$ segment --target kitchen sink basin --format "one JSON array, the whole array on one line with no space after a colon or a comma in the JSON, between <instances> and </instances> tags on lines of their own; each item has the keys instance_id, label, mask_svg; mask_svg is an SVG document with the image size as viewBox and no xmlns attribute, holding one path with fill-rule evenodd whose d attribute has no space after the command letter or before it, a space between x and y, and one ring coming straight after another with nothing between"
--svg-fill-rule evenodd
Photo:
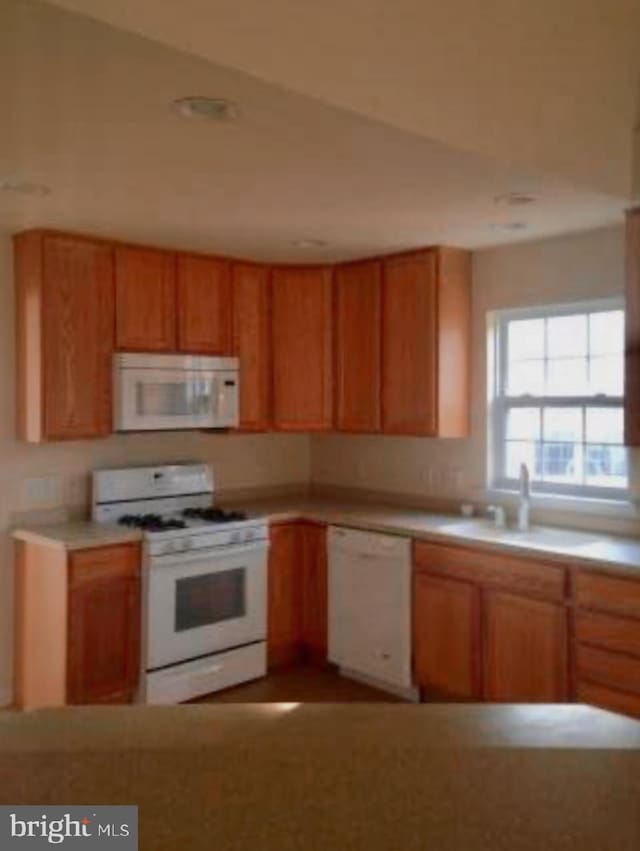
<instances>
[{"instance_id":1,"label":"kitchen sink basin","mask_svg":"<svg viewBox=\"0 0 640 851\"><path fill-rule=\"evenodd\" d=\"M545 527L532 527L527 531L521 531L516 528L504 528L496 527L492 520L475 519L444 524L438 528L438 532L456 537L461 537L478 540L492 541L526 547L557 549L576 549L589 546L600 542L601 538L591 533Z\"/></svg>"}]
</instances>

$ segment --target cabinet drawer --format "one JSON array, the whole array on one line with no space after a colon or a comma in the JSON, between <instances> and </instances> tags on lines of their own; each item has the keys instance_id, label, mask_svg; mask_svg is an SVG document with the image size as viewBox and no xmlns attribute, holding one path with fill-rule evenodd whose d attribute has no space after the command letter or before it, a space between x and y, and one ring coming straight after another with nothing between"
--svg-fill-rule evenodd
<instances>
[{"instance_id":1,"label":"cabinet drawer","mask_svg":"<svg viewBox=\"0 0 640 851\"><path fill-rule=\"evenodd\" d=\"M578 645L576 654L578 676L579 680L584 679L630 693L640 695L640 659L599 649Z\"/></svg>"},{"instance_id":2,"label":"cabinet drawer","mask_svg":"<svg viewBox=\"0 0 640 851\"><path fill-rule=\"evenodd\" d=\"M577 611L575 622L575 632L577 641L586 644L595 645L602 648L635 655L640 657L640 622L627 618L616 618L609 615L585 611Z\"/></svg>"},{"instance_id":3,"label":"cabinet drawer","mask_svg":"<svg viewBox=\"0 0 640 851\"><path fill-rule=\"evenodd\" d=\"M640 619L640 580L628 579L603 575L598 573L578 572L575 576L575 598L578 605L590 609L621 614Z\"/></svg>"},{"instance_id":4,"label":"cabinet drawer","mask_svg":"<svg viewBox=\"0 0 640 851\"><path fill-rule=\"evenodd\" d=\"M606 687L587 682L579 682L577 690L577 701L589 704L609 710L633 716L640 717L640 696L617 691Z\"/></svg>"},{"instance_id":5,"label":"cabinet drawer","mask_svg":"<svg viewBox=\"0 0 640 851\"><path fill-rule=\"evenodd\" d=\"M478 550L444 546L416 540L414 547L414 563L417 570L468 581L485 586L508 589L549 599L555 601L562 601L565 595L566 577L564 569L542 562Z\"/></svg>"},{"instance_id":6,"label":"cabinet drawer","mask_svg":"<svg viewBox=\"0 0 640 851\"><path fill-rule=\"evenodd\" d=\"M112 579L121 576L136 576L139 570L140 562L140 544L133 543L95 548L71 552L69 566L69 583L71 589L85 582L94 582L104 578Z\"/></svg>"}]
</instances>

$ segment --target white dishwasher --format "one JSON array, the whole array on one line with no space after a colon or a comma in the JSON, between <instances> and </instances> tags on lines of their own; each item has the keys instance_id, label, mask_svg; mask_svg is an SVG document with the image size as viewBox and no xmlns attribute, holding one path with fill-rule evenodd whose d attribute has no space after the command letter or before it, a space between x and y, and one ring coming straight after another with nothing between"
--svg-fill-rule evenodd
<instances>
[{"instance_id":1,"label":"white dishwasher","mask_svg":"<svg viewBox=\"0 0 640 851\"><path fill-rule=\"evenodd\" d=\"M328 578L329 596L328 631L329 659L338 665L344 674L355 674L415 698L411 680L411 542L404 538L331 526L328 532Z\"/></svg>"}]
</instances>

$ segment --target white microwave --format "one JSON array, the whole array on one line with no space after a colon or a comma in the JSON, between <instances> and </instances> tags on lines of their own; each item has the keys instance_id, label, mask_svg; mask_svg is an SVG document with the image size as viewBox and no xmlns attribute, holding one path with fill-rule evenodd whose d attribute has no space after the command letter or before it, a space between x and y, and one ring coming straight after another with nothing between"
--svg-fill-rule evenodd
<instances>
[{"instance_id":1,"label":"white microwave","mask_svg":"<svg viewBox=\"0 0 640 851\"><path fill-rule=\"evenodd\" d=\"M125 431L222 428L237 427L239 418L239 371L237 358L170 354L120 353L114 355L114 431Z\"/></svg>"}]
</instances>

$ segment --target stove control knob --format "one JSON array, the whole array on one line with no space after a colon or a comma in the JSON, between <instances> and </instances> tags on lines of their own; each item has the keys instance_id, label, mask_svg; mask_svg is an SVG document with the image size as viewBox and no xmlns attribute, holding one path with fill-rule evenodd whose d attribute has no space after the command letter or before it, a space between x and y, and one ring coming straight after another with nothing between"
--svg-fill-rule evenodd
<instances>
[{"instance_id":1,"label":"stove control knob","mask_svg":"<svg viewBox=\"0 0 640 851\"><path fill-rule=\"evenodd\" d=\"M236 531L231 533L230 539L230 543L241 543L242 541L242 535L240 531Z\"/></svg>"},{"instance_id":2,"label":"stove control knob","mask_svg":"<svg viewBox=\"0 0 640 851\"><path fill-rule=\"evenodd\" d=\"M247 529L245 533L245 540L248 541L252 541L255 537L255 531L252 529Z\"/></svg>"},{"instance_id":3,"label":"stove control knob","mask_svg":"<svg viewBox=\"0 0 640 851\"><path fill-rule=\"evenodd\" d=\"M190 550L191 549L193 545L193 541L189 538L185 538L182 542L182 549L186 550Z\"/></svg>"}]
</instances>

